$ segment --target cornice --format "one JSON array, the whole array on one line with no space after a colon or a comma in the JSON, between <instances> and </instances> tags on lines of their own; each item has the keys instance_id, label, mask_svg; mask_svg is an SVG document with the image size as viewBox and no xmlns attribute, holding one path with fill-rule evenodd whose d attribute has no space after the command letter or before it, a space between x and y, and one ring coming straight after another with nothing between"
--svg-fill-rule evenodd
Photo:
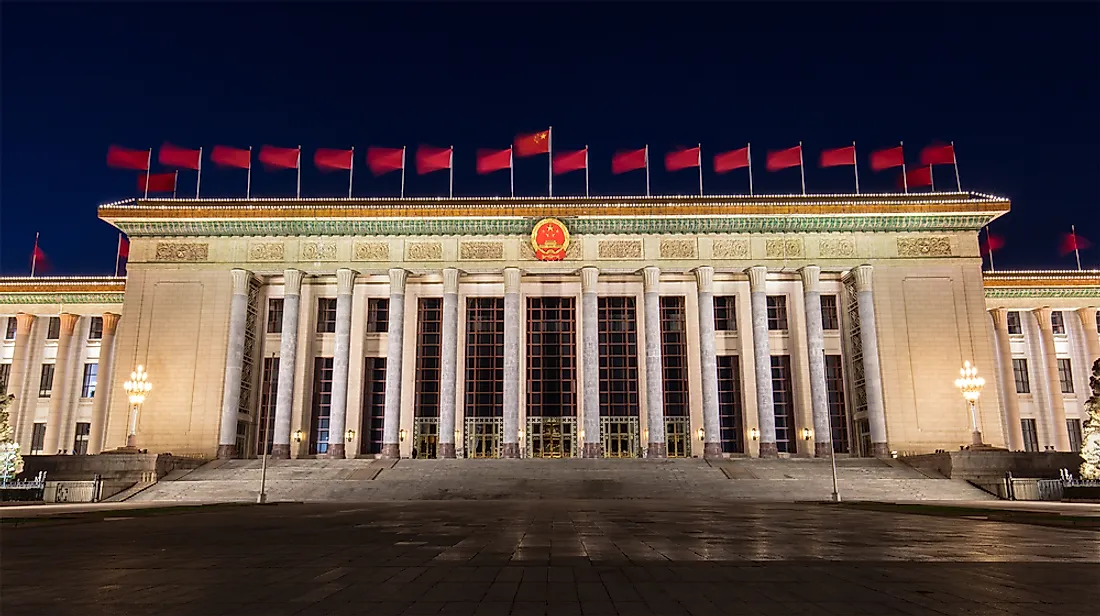
<instances>
[{"instance_id":1,"label":"cornice","mask_svg":"<svg viewBox=\"0 0 1100 616\"><path fill-rule=\"evenodd\" d=\"M0 277L0 304L103 304L122 303L126 281L126 277L102 276L60 276L56 277Z\"/></svg>"}]
</instances>

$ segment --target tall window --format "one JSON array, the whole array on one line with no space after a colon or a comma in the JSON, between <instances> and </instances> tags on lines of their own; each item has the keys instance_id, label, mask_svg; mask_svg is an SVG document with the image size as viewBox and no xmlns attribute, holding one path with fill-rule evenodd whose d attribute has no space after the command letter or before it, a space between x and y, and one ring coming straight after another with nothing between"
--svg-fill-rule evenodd
<instances>
[{"instance_id":1,"label":"tall window","mask_svg":"<svg viewBox=\"0 0 1100 616\"><path fill-rule=\"evenodd\" d=\"M832 443L834 452L839 453L848 453L850 449L848 426L848 418L846 406L844 387L844 379L841 355L826 355L824 361L827 399L830 418Z\"/></svg>"},{"instance_id":2,"label":"tall window","mask_svg":"<svg viewBox=\"0 0 1100 616\"><path fill-rule=\"evenodd\" d=\"M728 331L733 332L737 331L736 314L736 296L718 296L714 298L715 322L715 331Z\"/></svg>"},{"instance_id":3,"label":"tall window","mask_svg":"<svg viewBox=\"0 0 1100 616\"><path fill-rule=\"evenodd\" d=\"M1080 452L1082 448L1082 423L1080 419L1068 419L1066 420L1071 452Z\"/></svg>"},{"instance_id":4,"label":"tall window","mask_svg":"<svg viewBox=\"0 0 1100 616\"><path fill-rule=\"evenodd\" d=\"M364 361L364 378L360 433L360 454L381 454L384 436L384 420L386 369L386 357L366 357Z\"/></svg>"},{"instance_id":5,"label":"tall window","mask_svg":"<svg viewBox=\"0 0 1100 616\"><path fill-rule=\"evenodd\" d=\"M1028 371L1028 364L1026 358L1014 358L1012 361L1016 392L1019 394L1030 393L1030 385Z\"/></svg>"},{"instance_id":6,"label":"tall window","mask_svg":"<svg viewBox=\"0 0 1100 616\"><path fill-rule=\"evenodd\" d=\"M418 307L417 330L416 384L414 403L416 417L438 418L440 413L442 318L442 298L420 298Z\"/></svg>"},{"instance_id":7,"label":"tall window","mask_svg":"<svg viewBox=\"0 0 1100 616\"><path fill-rule=\"evenodd\" d=\"M334 333L336 330L336 308L337 300L334 298L318 298L317 325L316 333Z\"/></svg>"},{"instance_id":8,"label":"tall window","mask_svg":"<svg viewBox=\"0 0 1100 616\"><path fill-rule=\"evenodd\" d=\"M86 455L90 433L90 423L78 422L76 426L72 451L74 455Z\"/></svg>"},{"instance_id":9,"label":"tall window","mask_svg":"<svg viewBox=\"0 0 1100 616\"><path fill-rule=\"evenodd\" d=\"M99 316L94 316L90 318L89 333L88 340L101 340L103 335L103 317Z\"/></svg>"},{"instance_id":10,"label":"tall window","mask_svg":"<svg viewBox=\"0 0 1100 616\"><path fill-rule=\"evenodd\" d=\"M256 452L258 456L266 454L270 455L274 436L275 414L277 392L278 372L280 359L276 357L268 357L263 359L263 366L261 379L260 402L258 411L257 432L255 440L256 446Z\"/></svg>"},{"instance_id":11,"label":"tall window","mask_svg":"<svg viewBox=\"0 0 1100 616\"><path fill-rule=\"evenodd\" d=\"M1019 311L1009 311L1007 314L1007 330L1010 335L1022 335L1023 333L1021 318L1021 315Z\"/></svg>"},{"instance_id":12,"label":"tall window","mask_svg":"<svg viewBox=\"0 0 1100 616\"><path fill-rule=\"evenodd\" d=\"M32 438L30 450L30 454L43 454L44 441L46 430L46 423L35 423L33 426Z\"/></svg>"},{"instance_id":13,"label":"tall window","mask_svg":"<svg viewBox=\"0 0 1100 616\"><path fill-rule=\"evenodd\" d=\"M367 320L366 329L367 333L385 333L388 329L388 320L389 298L368 298L367 305Z\"/></svg>"},{"instance_id":14,"label":"tall window","mask_svg":"<svg viewBox=\"0 0 1100 616\"><path fill-rule=\"evenodd\" d=\"M686 321L685 298L681 296L660 297L660 306L664 407L665 417L687 417L689 413Z\"/></svg>"},{"instance_id":15,"label":"tall window","mask_svg":"<svg viewBox=\"0 0 1100 616\"><path fill-rule=\"evenodd\" d=\"M1039 451L1037 429L1035 419L1022 419L1021 423L1024 440L1025 452L1035 452Z\"/></svg>"},{"instance_id":16,"label":"tall window","mask_svg":"<svg viewBox=\"0 0 1100 616\"><path fill-rule=\"evenodd\" d=\"M273 334L281 333L283 316L284 298L270 298L268 302L266 333Z\"/></svg>"},{"instance_id":17,"label":"tall window","mask_svg":"<svg viewBox=\"0 0 1100 616\"><path fill-rule=\"evenodd\" d=\"M6 394L10 378L11 363L5 363L0 365L0 395Z\"/></svg>"},{"instance_id":18,"label":"tall window","mask_svg":"<svg viewBox=\"0 0 1100 616\"><path fill-rule=\"evenodd\" d=\"M771 361L774 410L776 429L776 442L778 451L792 454L796 453L797 438L795 432L793 395L791 377L791 363L789 355L771 355Z\"/></svg>"},{"instance_id":19,"label":"tall window","mask_svg":"<svg viewBox=\"0 0 1100 616\"><path fill-rule=\"evenodd\" d=\"M837 297L836 295L820 295L822 314L822 325L824 330L840 330Z\"/></svg>"},{"instance_id":20,"label":"tall window","mask_svg":"<svg viewBox=\"0 0 1100 616\"><path fill-rule=\"evenodd\" d=\"M504 350L504 299L499 297L467 298L467 316L465 413L466 417L482 417L487 418L503 416Z\"/></svg>"},{"instance_id":21,"label":"tall window","mask_svg":"<svg viewBox=\"0 0 1100 616\"><path fill-rule=\"evenodd\" d=\"M738 356L732 355L717 356L719 421L720 429L720 441L723 453L744 453L743 406L741 384L741 370Z\"/></svg>"},{"instance_id":22,"label":"tall window","mask_svg":"<svg viewBox=\"0 0 1100 616\"><path fill-rule=\"evenodd\" d=\"M1073 379L1071 365L1071 360L1067 358L1058 358L1057 361L1058 372L1061 389L1061 393L1074 393Z\"/></svg>"},{"instance_id":23,"label":"tall window","mask_svg":"<svg viewBox=\"0 0 1100 616\"><path fill-rule=\"evenodd\" d=\"M92 398L95 394L97 381L98 363L86 363L84 366L81 398Z\"/></svg>"},{"instance_id":24,"label":"tall window","mask_svg":"<svg viewBox=\"0 0 1100 616\"><path fill-rule=\"evenodd\" d=\"M639 416L639 398L636 308L635 297L598 297L599 330L600 416Z\"/></svg>"},{"instance_id":25,"label":"tall window","mask_svg":"<svg viewBox=\"0 0 1100 616\"><path fill-rule=\"evenodd\" d=\"M51 395L55 369L55 364L43 364L41 370L39 397L48 397Z\"/></svg>"},{"instance_id":26,"label":"tall window","mask_svg":"<svg viewBox=\"0 0 1100 616\"><path fill-rule=\"evenodd\" d=\"M528 380L527 397L527 417L572 417L576 415L577 402L576 389L576 360L575 297L529 297L527 305L527 376Z\"/></svg>"},{"instance_id":27,"label":"tall window","mask_svg":"<svg viewBox=\"0 0 1100 616\"><path fill-rule=\"evenodd\" d=\"M329 357L315 357L313 393L310 432L310 454L325 454L328 450L332 395L333 358Z\"/></svg>"},{"instance_id":28,"label":"tall window","mask_svg":"<svg viewBox=\"0 0 1100 616\"><path fill-rule=\"evenodd\" d=\"M6 326L4 340L14 340L16 336L18 322L16 317L8 317L6 321Z\"/></svg>"},{"instance_id":29,"label":"tall window","mask_svg":"<svg viewBox=\"0 0 1100 616\"><path fill-rule=\"evenodd\" d=\"M47 331L47 340L58 340L60 335L61 325L60 317L50 317L48 322Z\"/></svg>"},{"instance_id":30,"label":"tall window","mask_svg":"<svg viewBox=\"0 0 1100 616\"><path fill-rule=\"evenodd\" d=\"M1066 331L1063 312L1061 311L1053 311L1051 314L1051 325L1053 334L1060 335L1066 335Z\"/></svg>"},{"instance_id":31,"label":"tall window","mask_svg":"<svg viewBox=\"0 0 1100 616\"><path fill-rule=\"evenodd\" d=\"M775 331L783 331L788 330L786 296L767 296L767 309L768 329Z\"/></svg>"}]
</instances>

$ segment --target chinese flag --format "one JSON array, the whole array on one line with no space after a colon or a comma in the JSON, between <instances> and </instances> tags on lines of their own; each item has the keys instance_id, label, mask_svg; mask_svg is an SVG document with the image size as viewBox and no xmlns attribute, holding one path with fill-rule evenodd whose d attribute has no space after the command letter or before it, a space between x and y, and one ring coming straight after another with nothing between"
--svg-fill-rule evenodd
<instances>
[{"instance_id":1,"label":"chinese flag","mask_svg":"<svg viewBox=\"0 0 1100 616\"><path fill-rule=\"evenodd\" d=\"M749 149L746 147L735 150L716 154L714 158L714 164L715 172L720 173L725 173L732 170L749 166Z\"/></svg>"},{"instance_id":2,"label":"chinese flag","mask_svg":"<svg viewBox=\"0 0 1100 616\"><path fill-rule=\"evenodd\" d=\"M314 160L315 166L322 171L341 170L350 170L352 167L353 150L345 150L320 148L315 151Z\"/></svg>"},{"instance_id":3,"label":"chinese flag","mask_svg":"<svg viewBox=\"0 0 1100 616\"><path fill-rule=\"evenodd\" d=\"M37 241L32 251L31 262L36 272L46 272L51 270L51 265L44 251L38 246Z\"/></svg>"},{"instance_id":4,"label":"chinese flag","mask_svg":"<svg viewBox=\"0 0 1100 616\"><path fill-rule=\"evenodd\" d=\"M902 146L890 148L872 152L870 156L870 162L872 170L879 171L890 168L899 167L904 166L904 158Z\"/></svg>"},{"instance_id":5,"label":"chinese flag","mask_svg":"<svg viewBox=\"0 0 1100 616\"><path fill-rule=\"evenodd\" d=\"M1001 236L993 235L987 232L986 236L981 243L981 253L983 256L1000 249L1005 245L1005 241Z\"/></svg>"},{"instance_id":6,"label":"chinese flag","mask_svg":"<svg viewBox=\"0 0 1100 616\"><path fill-rule=\"evenodd\" d=\"M1063 234L1060 245L1060 254L1064 256L1072 252L1089 248L1091 244L1088 240L1074 233Z\"/></svg>"},{"instance_id":7,"label":"chinese flag","mask_svg":"<svg viewBox=\"0 0 1100 616\"><path fill-rule=\"evenodd\" d=\"M556 175L587 168L588 160L588 152L586 148L582 150L560 152L554 155L553 164L553 173Z\"/></svg>"},{"instance_id":8,"label":"chinese flag","mask_svg":"<svg viewBox=\"0 0 1100 616\"><path fill-rule=\"evenodd\" d=\"M259 160L267 167L277 169L297 169L299 164L300 154L300 149L296 148L286 148L264 145L260 149Z\"/></svg>"},{"instance_id":9,"label":"chinese flag","mask_svg":"<svg viewBox=\"0 0 1100 616\"><path fill-rule=\"evenodd\" d=\"M549 152L549 143L550 131L546 130L535 133L522 135L517 136L514 142L516 156L524 157L547 153Z\"/></svg>"},{"instance_id":10,"label":"chinese flag","mask_svg":"<svg viewBox=\"0 0 1100 616\"><path fill-rule=\"evenodd\" d=\"M371 147L367 151L367 163L373 175L377 176L404 168L404 148L396 148Z\"/></svg>"},{"instance_id":11,"label":"chinese flag","mask_svg":"<svg viewBox=\"0 0 1100 616\"><path fill-rule=\"evenodd\" d=\"M613 174L619 174L634 170L646 168L647 164L647 148L635 150L619 151L614 154L612 158L612 170Z\"/></svg>"},{"instance_id":12,"label":"chinese flag","mask_svg":"<svg viewBox=\"0 0 1100 616\"><path fill-rule=\"evenodd\" d=\"M801 164L801 145L783 150L769 152L766 161L766 168L769 172L802 165Z\"/></svg>"},{"instance_id":13,"label":"chinese flag","mask_svg":"<svg viewBox=\"0 0 1100 616\"><path fill-rule=\"evenodd\" d=\"M169 143L164 143L161 147L158 153L158 161L162 166L198 170L200 165L200 150L192 150L179 147Z\"/></svg>"},{"instance_id":14,"label":"chinese flag","mask_svg":"<svg viewBox=\"0 0 1100 616\"><path fill-rule=\"evenodd\" d=\"M903 187L907 185L909 188L925 186L932 186L932 173L930 167L919 167L909 171L905 175L904 182L899 176L898 186Z\"/></svg>"},{"instance_id":15,"label":"chinese flag","mask_svg":"<svg viewBox=\"0 0 1100 616\"><path fill-rule=\"evenodd\" d=\"M502 150L479 149L477 152L477 173L481 174L485 174L512 167L512 147Z\"/></svg>"},{"instance_id":16,"label":"chinese flag","mask_svg":"<svg viewBox=\"0 0 1100 616\"><path fill-rule=\"evenodd\" d=\"M665 159L666 171L675 171L687 168L700 166L700 147L683 149L667 153Z\"/></svg>"},{"instance_id":17,"label":"chinese flag","mask_svg":"<svg viewBox=\"0 0 1100 616\"><path fill-rule=\"evenodd\" d=\"M176 172L169 173L148 174L148 192L174 192L176 188ZM146 189L146 178L147 174L142 173L137 177L137 187L139 192L144 192Z\"/></svg>"},{"instance_id":18,"label":"chinese flag","mask_svg":"<svg viewBox=\"0 0 1100 616\"><path fill-rule=\"evenodd\" d=\"M453 153L452 148L438 148L430 146L420 146L417 151L416 156L417 174L424 174L444 169L450 169L452 165Z\"/></svg>"},{"instance_id":19,"label":"chinese flag","mask_svg":"<svg viewBox=\"0 0 1100 616\"><path fill-rule=\"evenodd\" d=\"M920 158L921 164L925 166L947 164L955 164L955 157L953 149L953 145L934 144L926 147L921 151Z\"/></svg>"},{"instance_id":20,"label":"chinese flag","mask_svg":"<svg viewBox=\"0 0 1100 616\"><path fill-rule=\"evenodd\" d=\"M211 160L217 165L224 167L231 167L245 169L250 168L250 163L251 151L247 149L240 149L227 146L215 145L212 150L211 155Z\"/></svg>"},{"instance_id":21,"label":"chinese flag","mask_svg":"<svg viewBox=\"0 0 1100 616\"><path fill-rule=\"evenodd\" d=\"M856 157L855 146L848 146L844 147L821 151L820 162L820 167L848 166L856 164Z\"/></svg>"},{"instance_id":22,"label":"chinese flag","mask_svg":"<svg viewBox=\"0 0 1100 616\"><path fill-rule=\"evenodd\" d=\"M128 239L124 236L120 238L118 250L118 256L123 259L128 258L129 254L129 249L130 243Z\"/></svg>"},{"instance_id":23,"label":"chinese flag","mask_svg":"<svg viewBox=\"0 0 1100 616\"><path fill-rule=\"evenodd\" d=\"M115 145L111 145L108 150L107 159L108 166L115 168L138 170L148 171L149 167L149 150L141 151L128 149Z\"/></svg>"}]
</instances>

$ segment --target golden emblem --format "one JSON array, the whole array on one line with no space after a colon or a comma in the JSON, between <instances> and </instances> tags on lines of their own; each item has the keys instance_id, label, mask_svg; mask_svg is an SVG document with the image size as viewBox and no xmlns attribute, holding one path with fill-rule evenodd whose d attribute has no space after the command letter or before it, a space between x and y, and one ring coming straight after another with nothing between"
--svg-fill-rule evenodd
<instances>
[{"instance_id":1,"label":"golden emblem","mask_svg":"<svg viewBox=\"0 0 1100 616\"><path fill-rule=\"evenodd\" d=\"M539 220L534 227L531 233L531 244L536 257L540 260L547 261L557 261L564 260L570 241L569 232L561 221L551 218Z\"/></svg>"}]
</instances>

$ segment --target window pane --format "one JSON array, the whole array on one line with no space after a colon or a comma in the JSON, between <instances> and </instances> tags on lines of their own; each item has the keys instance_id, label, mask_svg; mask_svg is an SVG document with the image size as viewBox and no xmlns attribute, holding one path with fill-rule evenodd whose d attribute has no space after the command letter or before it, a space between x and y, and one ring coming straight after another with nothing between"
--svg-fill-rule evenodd
<instances>
[{"instance_id":1,"label":"window pane","mask_svg":"<svg viewBox=\"0 0 1100 616\"><path fill-rule=\"evenodd\" d=\"M47 336L47 340L57 340L59 339L61 323L60 317L50 317L48 323Z\"/></svg>"},{"instance_id":2,"label":"window pane","mask_svg":"<svg viewBox=\"0 0 1100 616\"><path fill-rule=\"evenodd\" d=\"M495 335L498 331L502 333L504 326L504 299L497 297L467 298L467 309L465 415L469 417L503 417L504 353L503 338Z\"/></svg>"},{"instance_id":3,"label":"window pane","mask_svg":"<svg viewBox=\"0 0 1100 616\"><path fill-rule=\"evenodd\" d=\"M686 310L684 296L667 296L660 298L660 315L664 410L665 417L687 417L689 412L687 360Z\"/></svg>"},{"instance_id":4,"label":"window pane","mask_svg":"<svg viewBox=\"0 0 1100 616\"><path fill-rule=\"evenodd\" d=\"M336 298L318 298L317 333L334 333L336 329Z\"/></svg>"},{"instance_id":5,"label":"window pane","mask_svg":"<svg viewBox=\"0 0 1100 616\"><path fill-rule=\"evenodd\" d=\"M1051 324L1053 333L1059 335L1065 335L1066 333L1065 325L1062 311L1053 311L1051 314Z\"/></svg>"},{"instance_id":6,"label":"window pane","mask_svg":"<svg viewBox=\"0 0 1100 616\"><path fill-rule=\"evenodd\" d=\"M736 316L736 296L719 296L714 297L715 319L715 331L729 331L733 332L737 331Z\"/></svg>"},{"instance_id":7,"label":"window pane","mask_svg":"<svg viewBox=\"0 0 1100 616\"><path fill-rule=\"evenodd\" d=\"M268 300L268 311L266 333L281 333L283 314L284 302L284 298L272 298Z\"/></svg>"},{"instance_id":8,"label":"window pane","mask_svg":"<svg viewBox=\"0 0 1100 616\"><path fill-rule=\"evenodd\" d=\"M848 421L843 378L842 359L840 355L825 355L825 363L826 392L829 410L833 447L834 453L848 453L850 447L848 429Z\"/></svg>"},{"instance_id":9,"label":"window pane","mask_svg":"<svg viewBox=\"0 0 1100 616\"><path fill-rule=\"evenodd\" d=\"M1067 428L1069 436L1070 446L1070 451L1075 452L1080 452L1082 447L1082 423L1080 419L1067 419Z\"/></svg>"},{"instance_id":10,"label":"window pane","mask_svg":"<svg viewBox=\"0 0 1100 616\"><path fill-rule=\"evenodd\" d=\"M1016 391L1018 393L1030 393L1030 385L1029 381L1027 360L1023 358L1016 358L1012 359Z\"/></svg>"},{"instance_id":11,"label":"window pane","mask_svg":"<svg viewBox=\"0 0 1100 616\"><path fill-rule=\"evenodd\" d=\"M369 298L367 305L367 327L366 329L368 333L385 333L388 329L388 318L389 298Z\"/></svg>"},{"instance_id":12,"label":"window pane","mask_svg":"<svg viewBox=\"0 0 1100 616\"><path fill-rule=\"evenodd\" d=\"M1073 393L1074 391L1071 363L1071 359L1062 358L1057 359L1059 377L1061 389L1061 393Z\"/></svg>"},{"instance_id":13,"label":"window pane","mask_svg":"<svg viewBox=\"0 0 1100 616\"><path fill-rule=\"evenodd\" d=\"M1030 452L1038 452L1038 439L1035 419L1022 419L1021 422L1024 439L1025 451Z\"/></svg>"},{"instance_id":14,"label":"window pane","mask_svg":"<svg viewBox=\"0 0 1100 616\"><path fill-rule=\"evenodd\" d=\"M314 379L309 446L310 454L314 455L327 453L329 440L329 424L331 413L332 394L333 358L329 357L316 357L314 368Z\"/></svg>"},{"instance_id":15,"label":"window pane","mask_svg":"<svg viewBox=\"0 0 1100 616\"><path fill-rule=\"evenodd\" d=\"M1007 327L1009 335L1020 335L1023 333L1020 312L1016 311L1009 311L1007 314Z\"/></svg>"},{"instance_id":16,"label":"window pane","mask_svg":"<svg viewBox=\"0 0 1100 616\"><path fill-rule=\"evenodd\" d=\"M772 355L771 359L773 398L776 429L776 442L779 453L796 453L797 439L795 433L793 398L793 392L791 386L791 364L789 355Z\"/></svg>"},{"instance_id":17,"label":"window pane","mask_svg":"<svg viewBox=\"0 0 1100 616\"><path fill-rule=\"evenodd\" d=\"M100 316L94 316L90 318L89 336L89 340L97 340L102 339L103 325L103 318Z\"/></svg>"},{"instance_id":18,"label":"window pane","mask_svg":"<svg viewBox=\"0 0 1100 616\"><path fill-rule=\"evenodd\" d=\"M8 340L14 340L16 336L17 330L17 326L18 322L16 317L8 317L6 322L5 339Z\"/></svg>"},{"instance_id":19,"label":"window pane","mask_svg":"<svg viewBox=\"0 0 1100 616\"><path fill-rule=\"evenodd\" d=\"M84 365L83 381L82 386L82 398L90 398L94 397L96 388L98 367L98 363L89 363Z\"/></svg>"},{"instance_id":20,"label":"window pane","mask_svg":"<svg viewBox=\"0 0 1100 616\"><path fill-rule=\"evenodd\" d=\"M43 364L41 370L39 397L50 397L52 389L55 366L54 364Z\"/></svg>"},{"instance_id":21,"label":"window pane","mask_svg":"<svg viewBox=\"0 0 1100 616\"><path fill-rule=\"evenodd\" d=\"M784 331L788 329L787 317L786 300L786 296L767 296L767 305L768 329L775 331Z\"/></svg>"},{"instance_id":22,"label":"window pane","mask_svg":"<svg viewBox=\"0 0 1100 616\"><path fill-rule=\"evenodd\" d=\"M837 300L837 295L821 295L822 321L823 330L839 330L839 318Z\"/></svg>"},{"instance_id":23,"label":"window pane","mask_svg":"<svg viewBox=\"0 0 1100 616\"><path fill-rule=\"evenodd\" d=\"M741 370L738 356L717 356L718 371L720 441L723 453L744 453L743 406L741 384Z\"/></svg>"}]
</instances>

